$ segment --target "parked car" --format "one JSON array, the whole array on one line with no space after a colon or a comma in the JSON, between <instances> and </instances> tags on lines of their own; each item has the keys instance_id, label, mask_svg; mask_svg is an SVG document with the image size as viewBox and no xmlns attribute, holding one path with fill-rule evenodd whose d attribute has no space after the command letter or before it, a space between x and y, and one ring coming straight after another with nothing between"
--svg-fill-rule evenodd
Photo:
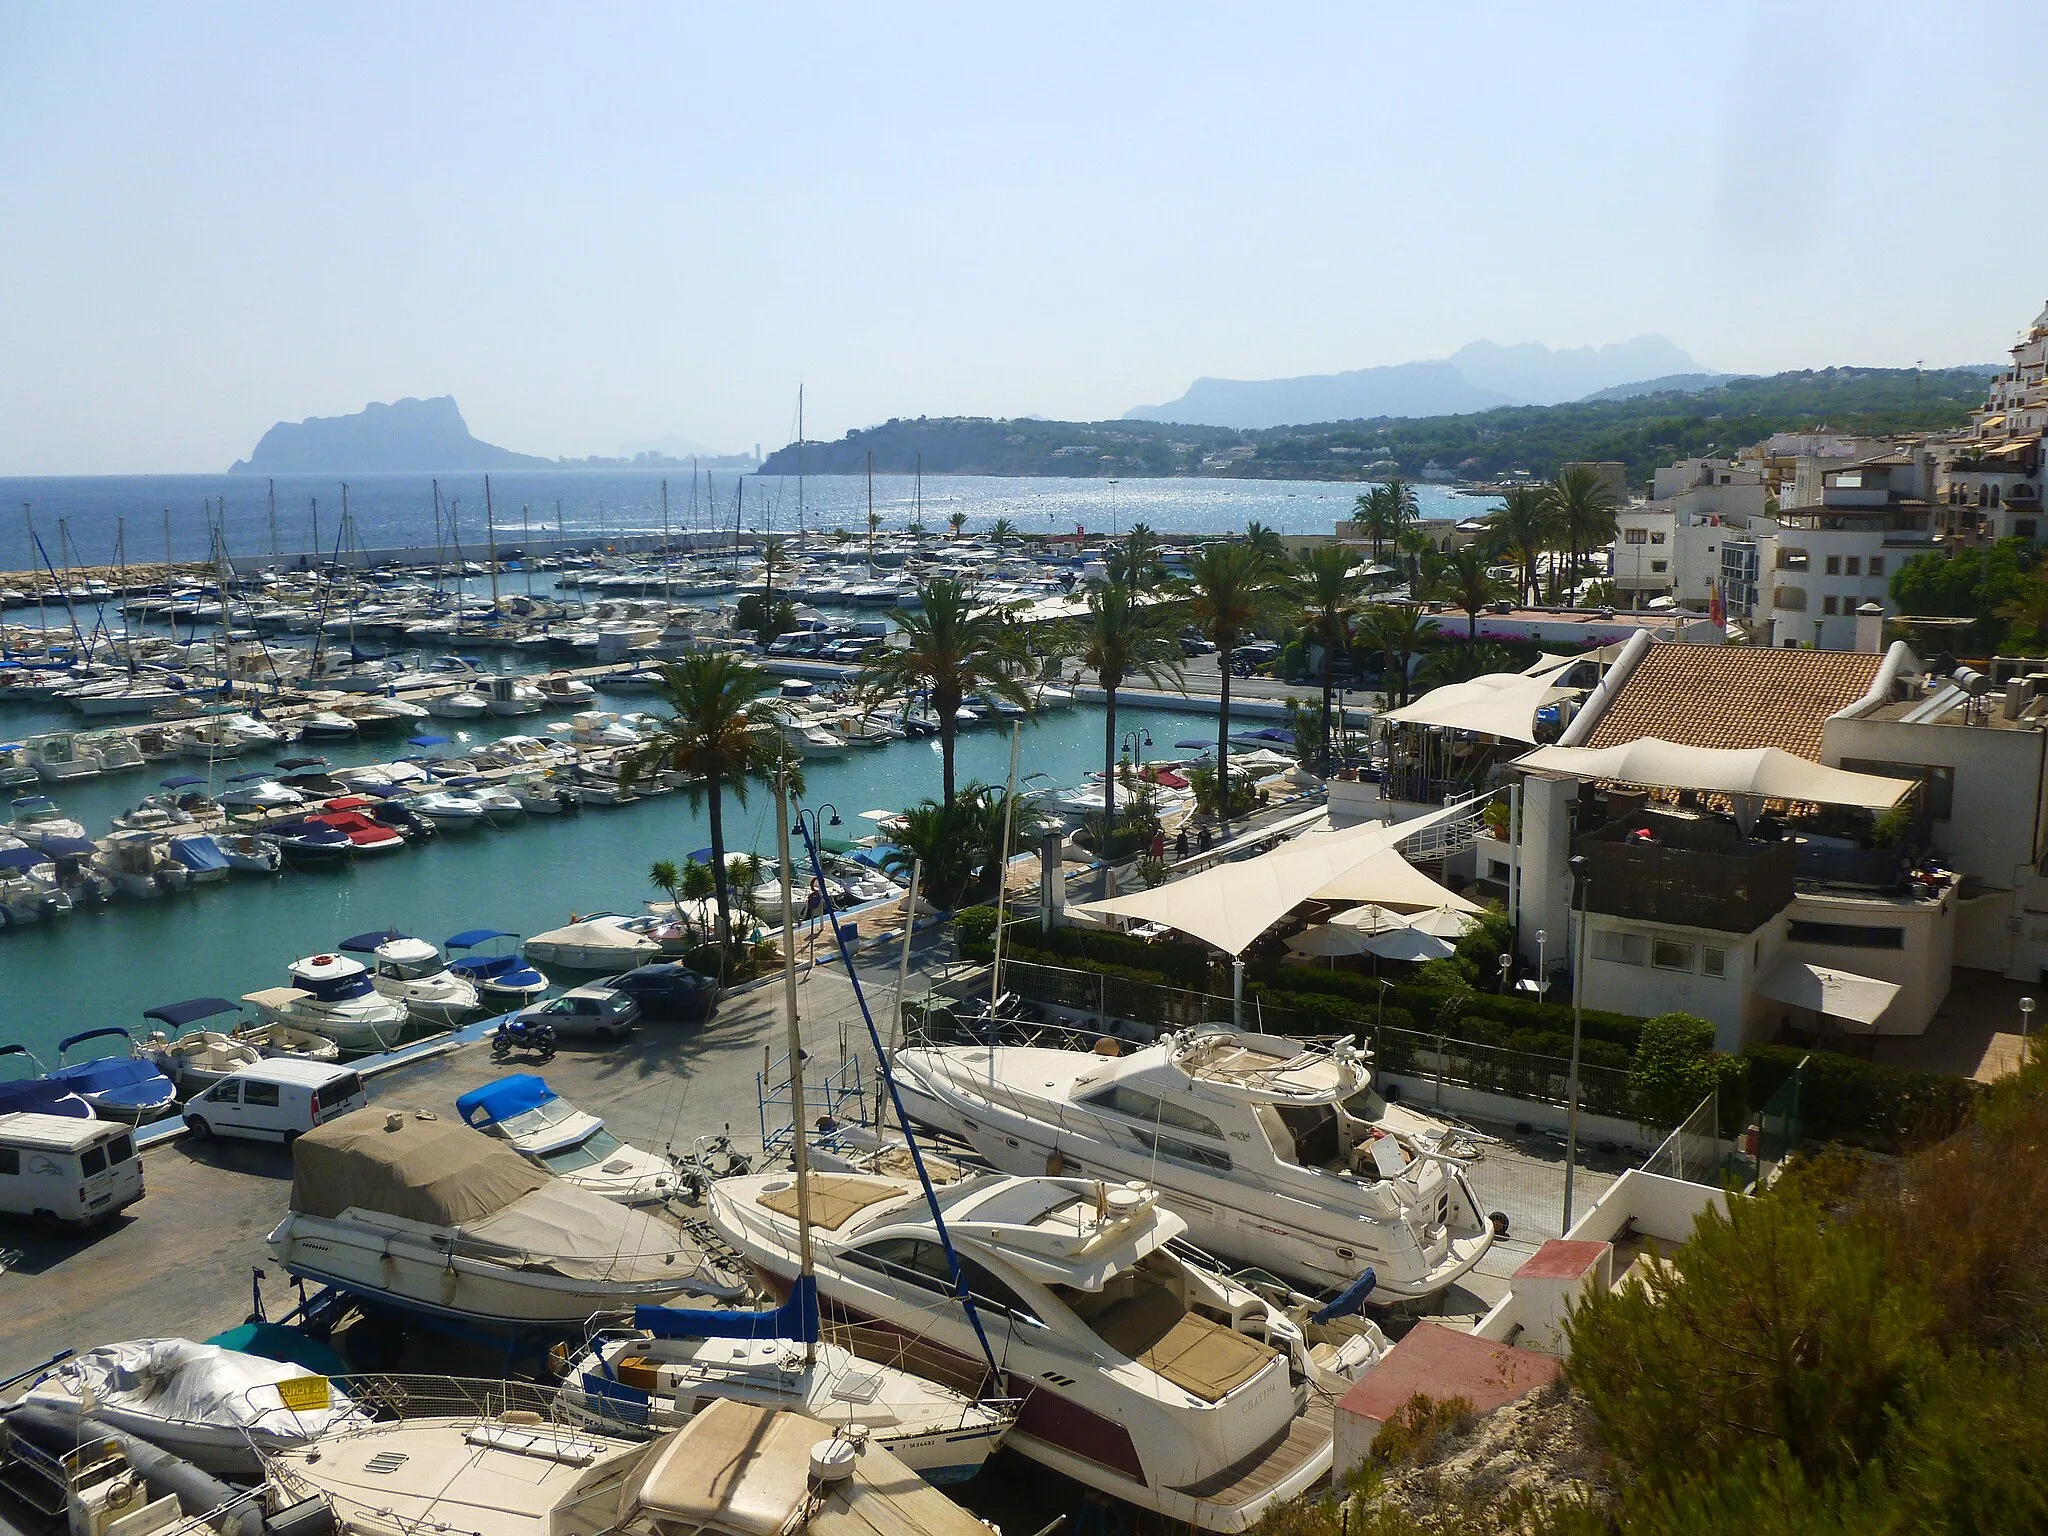
<instances>
[{"instance_id":1,"label":"parked car","mask_svg":"<svg viewBox=\"0 0 2048 1536\"><path fill-rule=\"evenodd\" d=\"M1230 655L1229 661L1232 674L1241 677L1255 675L1279 656L1283 648L1274 642L1250 642L1234 648Z\"/></svg>"},{"instance_id":2,"label":"parked car","mask_svg":"<svg viewBox=\"0 0 2048 1536\"><path fill-rule=\"evenodd\" d=\"M198 1137L231 1136L290 1144L301 1133L344 1114L365 1107L368 1101L362 1078L352 1067L279 1056L238 1070L188 1101L184 1108L185 1125Z\"/></svg>"},{"instance_id":3,"label":"parked car","mask_svg":"<svg viewBox=\"0 0 2048 1536\"><path fill-rule=\"evenodd\" d=\"M631 995L613 991L608 983L590 983L576 987L555 998L528 1007L515 1016L522 1022L548 1024L560 1039L582 1037L608 1042L627 1035L642 1016L640 1005Z\"/></svg>"},{"instance_id":4,"label":"parked car","mask_svg":"<svg viewBox=\"0 0 2048 1536\"><path fill-rule=\"evenodd\" d=\"M693 1023L707 1021L714 1013L720 990L715 979L696 973L680 962L657 962L593 983L636 1001L644 1019Z\"/></svg>"},{"instance_id":5,"label":"parked car","mask_svg":"<svg viewBox=\"0 0 2048 1536\"><path fill-rule=\"evenodd\" d=\"M1213 653L1218 649L1215 643L1204 636L1198 631L1188 627L1180 633L1179 639L1184 655L1190 658Z\"/></svg>"}]
</instances>

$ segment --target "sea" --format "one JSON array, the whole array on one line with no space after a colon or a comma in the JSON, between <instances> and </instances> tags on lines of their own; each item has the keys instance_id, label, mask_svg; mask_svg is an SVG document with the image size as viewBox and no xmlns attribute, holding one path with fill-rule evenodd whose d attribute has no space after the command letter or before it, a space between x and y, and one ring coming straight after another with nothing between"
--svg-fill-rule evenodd
<instances>
[{"instance_id":1,"label":"sea","mask_svg":"<svg viewBox=\"0 0 2048 1536\"><path fill-rule=\"evenodd\" d=\"M223 522L230 556L285 555L334 549L345 495L357 546L372 549L482 543L488 521L502 544L530 534L579 537L663 530L679 531L866 531L870 484L858 476L768 476L682 469L493 472L487 513L484 475L399 473L334 476L211 475L0 478L0 571L79 564L208 559L213 521ZM1163 533L1210 534L1238 531L1254 520L1288 534L1328 532L1363 489L1358 483L1198 478L1135 479L876 475L872 506L886 528L902 528L919 516L936 531L957 511L976 532L1006 517L1023 533L1114 535L1140 521ZM1479 516L1497 503L1432 485L1418 485L1418 504L1426 519Z\"/></svg>"},{"instance_id":2,"label":"sea","mask_svg":"<svg viewBox=\"0 0 2048 1536\"><path fill-rule=\"evenodd\" d=\"M284 983L286 965L355 933L391 927L437 942L466 928L491 927L531 935L596 911L636 911L657 894L646 877L654 859L681 860L709 843L704 809L677 795L450 837L341 869L250 879L0 931L0 1044L20 1043L54 1066L60 1038L106 1024L142 1031L144 1009L199 995L239 996ZM975 530L1005 516L1025 529L1120 531L1139 521L1166 532L1224 532L1257 520L1286 532L1326 531L1352 504L1357 484L1196 479L1114 481L876 476L875 509L893 527L921 512L929 527L962 510ZM0 537L0 564L24 566L25 501L51 558L61 564L60 537L75 563L108 563L123 532L131 561L161 558L165 508L174 557L205 557L208 498L219 498L233 555L271 549L266 480L240 476L16 479L0 483L15 508L13 543ZM522 526L580 534L661 528L661 474L588 472L492 475L492 497L501 537ZM807 765L808 797L832 837L852 841L873 829L863 812L897 810L941 790L937 743L911 740ZM797 482L722 472L700 477L693 505L688 474L668 476L672 528L714 528L713 508L741 502L744 527L795 529ZM1073 786L1102 765L1102 710L1084 704L1023 725L1019 769L1029 788ZM423 475L379 475L349 480L349 506L362 546L434 545L433 480ZM183 764L45 787L94 838ZM339 480L298 476L276 482L279 551L288 555L311 548L311 501L318 498L323 541L331 539L342 498ZM1214 716L1124 705L1119 724L1145 758L1187 756L1215 737ZM807 527L865 529L865 478L810 477L803 488ZM958 778L1000 782L1008 769L1008 731L988 726L961 737ZM729 847L773 852L772 802L761 791L725 811ZM483 477L442 477L439 491L461 538L482 533ZM80 725L61 705L0 705L0 741ZM460 747L489 736L542 730L553 714L508 720L428 723ZM319 749L336 766L389 759L411 749L393 740ZM1488 502L1418 486L1424 516L1476 515ZM646 695L615 695L596 706L621 712L650 708ZM245 758L234 770L267 767L275 754Z\"/></svg>"}]
</instances>

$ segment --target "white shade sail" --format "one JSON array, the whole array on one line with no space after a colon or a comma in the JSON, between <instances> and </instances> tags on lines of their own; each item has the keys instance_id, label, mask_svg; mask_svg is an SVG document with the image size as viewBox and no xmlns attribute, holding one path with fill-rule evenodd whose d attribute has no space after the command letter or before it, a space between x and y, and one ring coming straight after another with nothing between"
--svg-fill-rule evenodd
<instances>
[{"instance_id":1,"label":"white shade sail","mask_svg":"<svg viewBox=\"0 0 2048 1536\"><path fill-rule=\"evenodd\" d=\"M1414 868L1399 852L1390 848L1345 871L1314 893L1316 899L1327 901L1351 901L1375 903L1385 907L1424 909L1447 907L1463 912L1478 913L1485 910Z\"/></svg>"},{"instance_id":2,"label":"white shade sail","mask_svg":"<svg viewBox=\"0 0 2048 1536\"><path fill-rule=\"evenodd\" d=\"M1481 795L1397 824L1370 823L1311 841L1297 840L1252 859L1218 865L1158 888L1076 907L1076 912L1159 923L1206 942L1235 957L1283 917L1359 865L1413 835L1446 820L1471 814L1485 798Z\"/></svg>"},{"instance_id":3,"label":"white shade sail","mask_svg":"<svg viewBox=\"0 0 2048 1536\"><path fill-rule=\"evenodd\" d=\"M1552 684L1548 675L1503 674L1486 674L1466 682L1435 688L1410 705L1380 716L1388 722L1437 726L1470 731L1500 738L1535 743L1535 714L1546 704L1570 695Z\"/></svg>"},{"instance_id":4,"label":"white shade sail","mask_svg":"<svg viewBox=\"0 0 2048 1536\"><path fill-rule=\"evenodd\" d=\"M1780 960L1759 982L1758 991L1764 996L1826 1016L1874 1026L1900 991L1898 984L1787 958Z\"/></svg>"},{"instance_id":5,"label":"white shade sail","mask_svg":"<svg viewBox=\"0 0 2048 1536\"><path fill-rule=\"evenodd\" d=\"M1879 812L1888 809L1914 790L1917 781L1853 772L1818 764L1777 748L1725 749L1694 747L1647 736L1612 748L1547 746L1518 759L1516 767L1659 788L1686 789L1736 796L1857 807Z\"/></svg>"}]
</instances>

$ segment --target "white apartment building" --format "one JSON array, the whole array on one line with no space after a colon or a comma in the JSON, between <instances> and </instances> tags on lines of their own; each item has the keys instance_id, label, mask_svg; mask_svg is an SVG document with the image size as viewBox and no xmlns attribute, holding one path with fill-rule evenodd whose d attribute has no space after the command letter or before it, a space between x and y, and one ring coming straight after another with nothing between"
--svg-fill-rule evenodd
<instances>
[{"instance_id":1,"label":"white apartment building","mask_svg":"<svg viewBox=\"0 0 2048 1536\"><path fill-rule=\"evenodd\" d=\"M1974 413L1968 437L1946 442L1939 496L1945 531L1986 542L2017 536L2037 543L2048 538L2048 518L2043 518L2043 433L2048 430L2048 307L2044 307L2012 350L2011 368L1992 379L1984 408Z\"/></svg>"},{"instance_id":2,"label":"white apartment building","mask_svg":"<svg viewBox=\"0 0 2048 1536\"><path fill-rule=\"evenodd\" d=\"M1755 603L1742 605L1750 632L1775 647L1809 646L1823 650L1848 650L1857 647L1857 610L1870 602L1890 613L1889 580L1904 560L1934 547L1934 492L1939 460L1934 448L1916 442L1850 462L1820 458L1802 459L1794 473L1791 499L1775 517L1751 522L1757 574Z\"/></svg>"},{"instance_id":3,"label":"white apartment building","mask_svg":"<svg viewBox=\"0 0 2048 1536\"><path fill-rule=\"evenodd\" d=\"M1651 499L1619 511L1611 565L1613 582L1626 602L1639 606L1655 598L1668 596L1679 606L1701 613L1709 609L1721 576L1721 545L1731 530L1745 530L1753 519L1765 513L1769 495L1758 469L1720 458L1694 458L1655 471Z\"/></svg>"}]
</instances>

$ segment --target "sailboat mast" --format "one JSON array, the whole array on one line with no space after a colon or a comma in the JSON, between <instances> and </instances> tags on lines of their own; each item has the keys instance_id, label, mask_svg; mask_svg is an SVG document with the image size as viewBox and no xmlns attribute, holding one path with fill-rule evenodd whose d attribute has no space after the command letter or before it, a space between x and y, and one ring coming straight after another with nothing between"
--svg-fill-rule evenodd
<instances>
[{"instance_id":1,"label":"sailboat mast","mask_svg":"<svg viewBox=\"0 0 2048 1536\"><path fill-rule=\"evenodd\" d=\"M48 640L48 593L42 589L39 570L37 576L38 597L37 608L43 648L47 660ZM38 564L38 547L32 518L32 502L25 500L22 504L27 529L29 566L33 570Z\"/></svg>"},{"instance_id":2,"label":"sailboat mast","mask_svg":"<svg viewBox=\"0 0 2048 1536\"><path fill-rule=\"evenodd\" d=\"M267 508L271 547L271 553L273 561L281 560L281 552L277 522L274 478L268 481Z\"/></svg>"},{"instance_id":3,"label":"sailboat mast","mask_svg":"<svg viewBox=\"0 0 2048 1536\"><path fill-rule=\"evenodd\" d=\"M797 443L797 472L799 495L798 528L800 548L803 544L805 528L804 423L804 387L800 382Z\"/></svg>"},{"instance_id":4,"label":"sailboat mast","mask_svg":"<svg viewBox=\"0 0 2048 1536\"><path fill-rule=\"evenodd\" d=\"M495 543L494 516L490 478L487 473L484 478L484 486L486 494L487 524L487 548L486 565L490 580L492 613L496 613L499 601L497 553Z\"/></svg>"},{"instance_id":5,"label":"sailboat mast","mask_svg":"<svg viewBox=\"0 0 2048 1536\"><path fill-rule=\"evenodd\" d=\"M528 504L522 504L522 544L521 561L525 578L526 595L531 599L532 593L532 576L534 561L531 545L529 510Z\"/></svg>"},{"instance_id":6,"label":"sailboat mast","mask_svg":"<svg viewBox=\"0 0 2048 1536\"><path fill-rule=\"evenodd\" d=\"M664 601L670 598L671 574L670 519L668 482L665 476L661 483L662 505L662 533L663 575L662 590Z\"/></svg>"},{"instance_id":7,"label":"sailboat mast","mask_svg":"<svg viewBox=\"0 0 2048 1536\"><path fill-rule=\"evenodd\" d=\"M808 1279L815 1274L811 1223L811 1194L808 1177L807 1120L803 1081L803 1052L797 1005L797 989L794 954L794 914L789 822L788 760L786 745L776 783L777 841L782 909L782 956L784 1008L790 1076L794 1166L796 1179L800 1278ZM815 1341L806 1339L806 1366L815 1363Z\"/></svg>"},{"instance_id":8,"label":"sailboat mast","mask_svg":"<svg viewBox=\"0 0 2048 1536\"><path fill-rule=\"evenodd\" d=\"M868 449L866 457L868 532L867 544L868 556L868 575L871 582L873 579L873 553L875 520L873 486L873 456L872 449Z\"/></svg>"},{"instance_id":9,"label":"sailboat mast","mask_svg":"<svg viewBox=\"0 0 2048 1536\"><path fill-rule=\"evenodd\" d=\"M347 482L341 482L342 506L337 548L338 552L338 562L345 571L352 540ZM352 584L349 596L347 635L351 652L351 662L355 660L356 642L353 628L359 596Z\"/></svg>"},{"instance_id":10,"label":"sailboat mast","mask_svg":"<svg viewBox=\"0 0 2048 1536\"><path fill-rule=\"evenodd\" d=\"M435 587L437 591L443 590L443 585L446 561L443 533L443 520L442 507L437 478L431 481L436 546Z\"/></svg>"}]
</instances>

